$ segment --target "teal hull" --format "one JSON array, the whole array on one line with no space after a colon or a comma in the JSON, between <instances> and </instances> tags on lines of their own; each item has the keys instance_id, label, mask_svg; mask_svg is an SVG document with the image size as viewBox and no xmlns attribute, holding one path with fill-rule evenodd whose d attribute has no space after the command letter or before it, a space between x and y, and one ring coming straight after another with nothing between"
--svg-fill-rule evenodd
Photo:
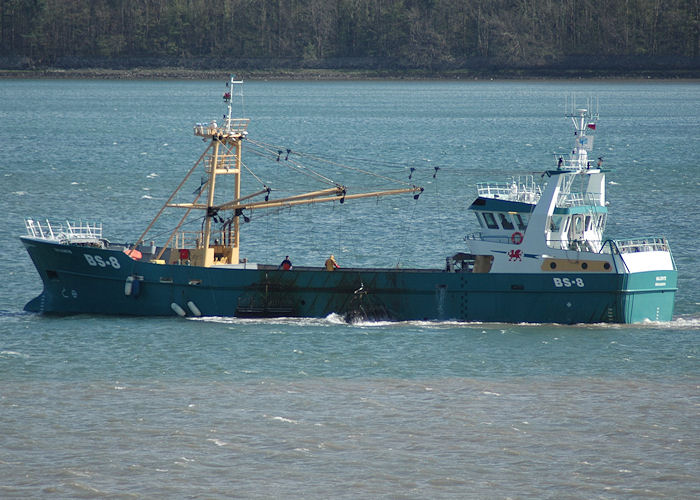
<instances>
[{"instance_id":1,"label":"teal hull","mask_svg":"<svg viewBox=\"0 0 700 500\"><path fill-rule=\"evenodd\" d=\"M261 266L257 269L242 269L155 264L133 260L120 251L22 238L44 284L43 292L25 306L26 310L39 313L70 314L82 313L149 316L186 315L256 317L324 317L334 312L348 319L429 320L481 321L486 322L576 323L670 321L672 317L676 282L676 270L631 274L600 273L536 274L481 274L430 269L342 269L330 272L317 268L296 268L290 271L277 270L275 266ZM128 296L125 292L125 284L131 275L137 282ZM567 276L572 286L562 286L562 280L552 276Z\"/></svg>"}]
</instances>

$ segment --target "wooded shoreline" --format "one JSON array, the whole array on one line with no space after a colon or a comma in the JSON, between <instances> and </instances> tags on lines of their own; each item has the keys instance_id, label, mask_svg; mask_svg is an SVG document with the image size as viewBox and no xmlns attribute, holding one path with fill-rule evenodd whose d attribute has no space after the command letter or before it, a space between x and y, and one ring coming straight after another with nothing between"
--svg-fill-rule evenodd
<instances>
[{"instance_id":1,"label":"wooded shoreline","mask_svg":"<svg viewBox=\"0 0 700 500\"><path fill-rule=\"evenodd\" d=\"M391 79L632 78L700 78L700 0L607 0L603 2L572 0L332 0L117 0L88 2L76 0L17 0L0 2L0 78L217 78L231 70L246 79Z\"/></svg>"},{"instance_id":2,"label":"wooded shoreline","mask_svg":"<svg viewBox=\"0 0 700 500\"><path fill-rule=\"evenodd\" d=\"M149 68L136 67L127 69L91 68L74 68L0 69L0 79L84 79L107 80L225 80L231 72L246 80L318 80L322 81L365 80L653 80L696 81L700 80L700 69L687 69L666 71L637 69L616 71L587 69L562 71L558 69L542 69L537 71L512 69L473 71L461 70L434 72L424 71L357 69L348 70L340 69L307 69L247 70L237 71L235 67L230 70L208 69L193 69L173 67Z\"/></svg>"}]
</instances>

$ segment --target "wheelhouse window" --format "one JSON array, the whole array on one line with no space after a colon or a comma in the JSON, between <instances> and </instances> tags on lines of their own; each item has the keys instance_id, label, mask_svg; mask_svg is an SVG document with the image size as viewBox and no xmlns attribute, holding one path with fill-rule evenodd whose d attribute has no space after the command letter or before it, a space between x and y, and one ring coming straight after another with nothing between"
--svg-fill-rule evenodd
<instances>
[{"instance_id":1,"label":"wheelhouse window","mask_svg":"<svg viewBox=\"0 0 700 500\"><path fill-rule=\"evenodd\" d=\"M560 229L562 220L562 216L556 215L554 215L550 217L550 231L554 232L558 232Z\"/></svg>"},{"instance_id":2,"label":"wheelhouse window","mask_svg":"<svg viewBox=\"0 0 700 500\"><path fill-rule=\"evenodd\" d=\"M527 214L523 214L515 213L513 216L517 225L519 230L524 230L527 228L528 220L528 216Z\"/></svg>"},{"instance_id":3,"label":"wheelhouse window","mask_svg":"<svg viewBox=\"0 0 700 500\"><path fill-rule=\"evenodd\" d=\"M598 230L602 232L604 230L605 226L606 217L605 214L600 214L598 217L598 222L597 224Z\"/></svg>"},{"instance_id":4,"label":"wheelhouse window","mask_svg":"<svg viewBox=\"0 0 700 500\"><path fill-rule=\"evenodd\" d=\"M498 223L497 223L493 213L488 212L484 212L483 215L485 221L488 228L493 229L497 229L499 228Z\"/></svg>"},{"instance_id":5,"label":"wheelhouse window","mask_svg":"<svg viewBox=\"0 0 700 500\"><path fill-rule=\"evenodd\" d=\"M508 214L500 213L499 216L501 222L501 226L505 229L511 230L514 229L514 226L510 219Z\"/></svg>"}]
</instances>

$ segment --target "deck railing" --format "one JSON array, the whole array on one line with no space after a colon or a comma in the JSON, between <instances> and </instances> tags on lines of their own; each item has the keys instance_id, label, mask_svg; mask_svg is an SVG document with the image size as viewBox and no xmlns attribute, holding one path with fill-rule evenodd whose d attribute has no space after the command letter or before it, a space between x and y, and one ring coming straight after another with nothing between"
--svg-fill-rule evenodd
<instances>
[{"instance_id":1,"label":"deck railing","mask_svg":"<svg viewBox=\"0 0 700 500\"><path fill-rule=\"evenodd\" d=\"M586 194L578 192L571 192L569 193L564 193L559 196L556 206L562 208L589 206L600 206L600 196L595 194Z\"/></svg>"},{"instance_id":2,"label":"deck railing","mask_svg":"<svg viewBox=\"0 0 700 500\"><path fill-rule=\"evenodd\" d=\"M77 243L84 242L96 242L102 240L102 223L92 223L80 221L71 223L67 221L63 223L52 222L48 220L41 221L32 219L25 219L25 226L27 231L27 235L37 239L52 240L63 242Z\"/></svg>"},{"instance_id":3,"label":"deck railing","mask_svg":"<svg viewBox=\"0 0 700 500\"><path fill-rule=\"evenodd\" d=\"M527 203L534 203L538 201L542 193L541 186L535 183L533 176L518 176L510 179L506 182L485 182L477 184L477 192L479 197L502 199Z\"/></svg>"},{"instance_id":4,"label":"deck railing","mask_svg":"<svg viewBox=\"0 0 700 500\"><path fill-rule=\"evenodd\" d=\"M212 137L218 135L222 135L226 136L231 135L245 135L250 119L246 118L232 118L230 119L225 119L223 124L219 125L215 122L205 123L196 123L194 127L194 134L203 137Z\"/></svg>"},{"instance_id":5,"label":"deck railing","mask_svg":"<svg viewBox=\"0 0 700 500\"><path fill-rule=\"evenodd\" d=\"M646 237L644 238L638 238L622 240L608 240L604 246L602 252L608 253L612 252L621 254L642 252L661 251L670 251L670 247L666 238L652 237Z\"/></svg>"},{"instance_id":6,"label":"deck railing","mask_svg":"<svg viewBox=\"0 0 700 500\"><path fill-rule=\"evenodd\" d=\"M475 232L465 236L464 239L467 242L471 240L482 241L489 241L489 242L506 244L511 243L511 237L502 235L485 235L481 232Z\"/></svg>"}]
</instances>

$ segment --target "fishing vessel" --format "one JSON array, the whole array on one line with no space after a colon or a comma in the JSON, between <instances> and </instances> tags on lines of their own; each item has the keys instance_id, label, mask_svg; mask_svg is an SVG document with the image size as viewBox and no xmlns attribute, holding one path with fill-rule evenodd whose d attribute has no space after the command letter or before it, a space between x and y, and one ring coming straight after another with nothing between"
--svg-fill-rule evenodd
<instances>
[{"instance_id":1,"label":"fishing vessel","mask_svg":"<svg viewBox=\"0 0 700 500\"><path fill-rule=\"evenodd\" d=\"M559 156L540 173L478 184L476 198L468 209L475 215L481 230L465 237L465 247L456 249L433 268L411 268L305 267L252 263L241 257L241 226L253 212L314 203L343 203L360 198L399 195L420 196L423 188L413 185L387 190L355 193L337 182L327 188L283 197L267 186L247 192L242 183L247 166L242 162L244 146L248 142L248 118L232 118L232 102L241 83L231 78L224 98L228 112L220 126L215 122L195 124L194 135L207 143L206 149L134 244L114 243L103 237L101 224L26 219L26 234L21 238L42 280L43 292L24 306L27 311L49 314L74 314L78 313L146 316L323 317L335 313L348 319L439 320L494 322L577 323L671 321L678 274L668 242L664 237L640 237L629 239L604 239L608 210L606 199L606 170L590 156L598 114L587 108L572 109L567 115L573 124L574 138L570 154ZM165 210L180 209L184 213L164 244L150 241L149 234ZM205 173L192 201L177 201L197 171ZM183 230L192 213L200 213L201 224L196 232ZM216 190L226 179L233 189L223 200ZM292 151L279 149L276 160L287 159Z\"/></svg>"}]
</instances>

